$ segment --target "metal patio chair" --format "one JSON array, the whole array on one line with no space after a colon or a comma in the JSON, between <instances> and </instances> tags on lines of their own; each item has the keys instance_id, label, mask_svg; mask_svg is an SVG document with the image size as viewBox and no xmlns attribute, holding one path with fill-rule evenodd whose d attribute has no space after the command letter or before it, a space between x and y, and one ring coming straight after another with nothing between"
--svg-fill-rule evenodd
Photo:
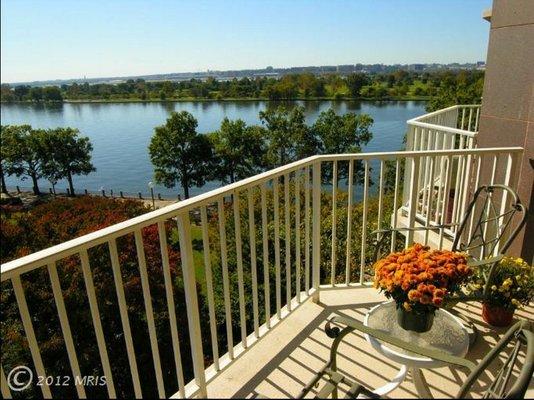
<instances>
[{"instance_id":1,"label":"metal patio chair","mask_svg":"<svg viewBox=\"0 0 534 400\"><path fill-rule=\"evenodd\" d=\"M476 190L463 218L460 224L449 224L414 227L401 227L382 229L373 232L378 238L375 245L374 260L378 260L380 250L384 248L385 240L388 234L395 232L422 231L438 231L458 225L451 249L453 251L467 252L469 256L468 264L473 268L479 269L484 279L482 290L472 294L462 293L449 300L445 307L450 308L461 301L484 301L491 293L492 280L499 262L516 237L526 221L527 215L526 208L521 202L516 192L508 186L498 184L481 186ZM508 199L503 207L498 202L504 198Z\"/></svg>"},{"instance_id":2,"label":"metal patio chair","mask_svg":"<svg viewBox=\"0 0 534 400\"><path fill-rule=\"evenodd\" d=\"M334 339L330 352L330 358L328 362L301 392L297 398L303 398L325 378L326 382L317 393L316 398L338 398L339 385L343 384L349 387L345 398L381 398L369 388L341 374L337 368L337 360L338 348L344 337L355 330L372 336L379 340L419 355L444 362L454 367L466 368L470 372L454 398L464 398L473 392L473 387L479 378L494 361L498 361L502 353L510 346L503 364L487 388L484 388L483 398L520 399L524 397L530 381L534 372L534 340L533 323L529 321L520 321L513 325L481 361L476 364L464 358L452 356L446 353L436 350L431 350L401 340L387 334L382 331L370 328L358 321L347 317L335 316L327 324L325 330L327 335ZM342 329L336 326L332 327L331 323L346 326ZM524 357L519 356L523 351ZM513 371L517 372L514 377Z\"/></svg>"}]
</instances>

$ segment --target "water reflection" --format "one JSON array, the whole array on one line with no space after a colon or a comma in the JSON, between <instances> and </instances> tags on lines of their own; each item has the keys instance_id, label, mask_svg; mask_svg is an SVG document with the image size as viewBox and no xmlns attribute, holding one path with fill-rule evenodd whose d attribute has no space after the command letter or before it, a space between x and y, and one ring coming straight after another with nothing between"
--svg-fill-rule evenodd
<instances>
[{"instance_id":1,"label":"water reflection","mask_svg":"<svg viewBox=\"0 0 534 400\"><path fill-rule=\"evenodd\" d=\"M345 101L228 101L107 103L23 104L3 104L1 108L2 124L30 124L36 128L66 126L78 128L83 134L89 136L93 145L93 162L98 170L94 173L74 179L78 188L98 191L101 185L118 193L120 190L132 193L145 192L147 182L153 179L153 170L148 155L147 148L155 127L163 124L171 112L185 110L191 112L198 121L198 132L205 133L218 129L223 118L242 119L248 124L260 124L259 111L283 105L287 107L304 106L307 124L313 124L320 112L324 111L331 107L339 113L353 112L370 114L374 120L372 141L365 147L364 151L394 151L401 148L407 120L424 113L424 102L393 102ZM156 192L166 196L174 196L182 190L157 187ZM196 194L221 185L216 182L211 182L201 189L193 188L191 193ZM7 180L8 185L28 186L27 181L23 182L10 176ZM60 182L57 187L62 188L66 187L66 182ZM43 182L44 191L49 187L48 182ZM376 171L377 166L372 165Z\"/></svg>"}]
</instances>

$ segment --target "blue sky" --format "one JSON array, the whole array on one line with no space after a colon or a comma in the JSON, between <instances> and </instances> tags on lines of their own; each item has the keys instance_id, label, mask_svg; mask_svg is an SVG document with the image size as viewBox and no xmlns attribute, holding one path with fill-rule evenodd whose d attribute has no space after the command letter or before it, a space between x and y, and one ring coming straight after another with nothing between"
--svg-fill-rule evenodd
<instances>
[{"instance_id":1,"label":"blue sky","mask_svg":"<svg viewBox=\"0 0 534 400\"><path fill-rule=\"evenodd\" d=\"M274 67L365 63L470 62L485 60L488 40L489 23L481 19L482 10L491 7L491 0L230 0L223 1L101 0L1 0L1 82L70 78L116 76L225 69L261 68L270 65Z\"/></svg>"}]
</instances>

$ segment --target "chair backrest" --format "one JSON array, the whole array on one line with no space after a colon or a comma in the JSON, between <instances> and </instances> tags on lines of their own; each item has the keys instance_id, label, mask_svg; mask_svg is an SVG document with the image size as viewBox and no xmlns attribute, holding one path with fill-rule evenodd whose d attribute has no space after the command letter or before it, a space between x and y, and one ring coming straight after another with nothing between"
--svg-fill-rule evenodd
<instances>
[{"instance_id":1,"label":"chair backrest","mask_svg":"<svg viewBox=\"0 0 534 400\"><path fill-rule=\"evenodd\" d=\"M471 202L468 207L456 234L452 247L452 251L466 251L474 258L481 259L492 255L503 254L507 250L525 223L527 215L525 206L521 203L517 194L512 188L504 185L485 185L477 189Z\"/></svg>"},{"instance_id":2,"label":"chair backrest","mask_svg":"<svg viewBox=\"0 0 534 400\"><path fill-rule=\"evenodd\" d=\"M483 398L492 398L519 399L524 398L527 389L534 372L534 340L533 323L529 321L520 321L513 325L495 346L481 361L477 366L477 368L471 372L457 394L456 398L465 398L472 390L474 385L480 377L493 362L502 362L502 365L496 375L492 375L489 386L484 389ZM503 362L500 358L502 352L507 353Z\"/></svg>"}]
</instances>

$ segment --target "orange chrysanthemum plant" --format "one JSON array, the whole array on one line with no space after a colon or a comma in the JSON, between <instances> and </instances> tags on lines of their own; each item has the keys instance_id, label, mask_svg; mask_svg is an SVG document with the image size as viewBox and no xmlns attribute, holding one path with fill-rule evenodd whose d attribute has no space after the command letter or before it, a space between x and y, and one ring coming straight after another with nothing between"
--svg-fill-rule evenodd
<instances>
[{"instance_id":1,"label":"orange chrysanthemum plant","mask_svg":"<svg viewBox=\"0 0 534 400\"><path fill-rule=\"evenodd\" d=\"M401 308L405 311L419 314L432 313L443 304L445 297L459 290L459 286L466 280L471 273L471 269L467 266L466 254L444 250L431 250L426 246L417 243L401 252L392 253L377 262L374 267L375 271L374 286L382 291L388 298L392 298L397 303L397 308Z\"/></svg>"}]
</instances>

